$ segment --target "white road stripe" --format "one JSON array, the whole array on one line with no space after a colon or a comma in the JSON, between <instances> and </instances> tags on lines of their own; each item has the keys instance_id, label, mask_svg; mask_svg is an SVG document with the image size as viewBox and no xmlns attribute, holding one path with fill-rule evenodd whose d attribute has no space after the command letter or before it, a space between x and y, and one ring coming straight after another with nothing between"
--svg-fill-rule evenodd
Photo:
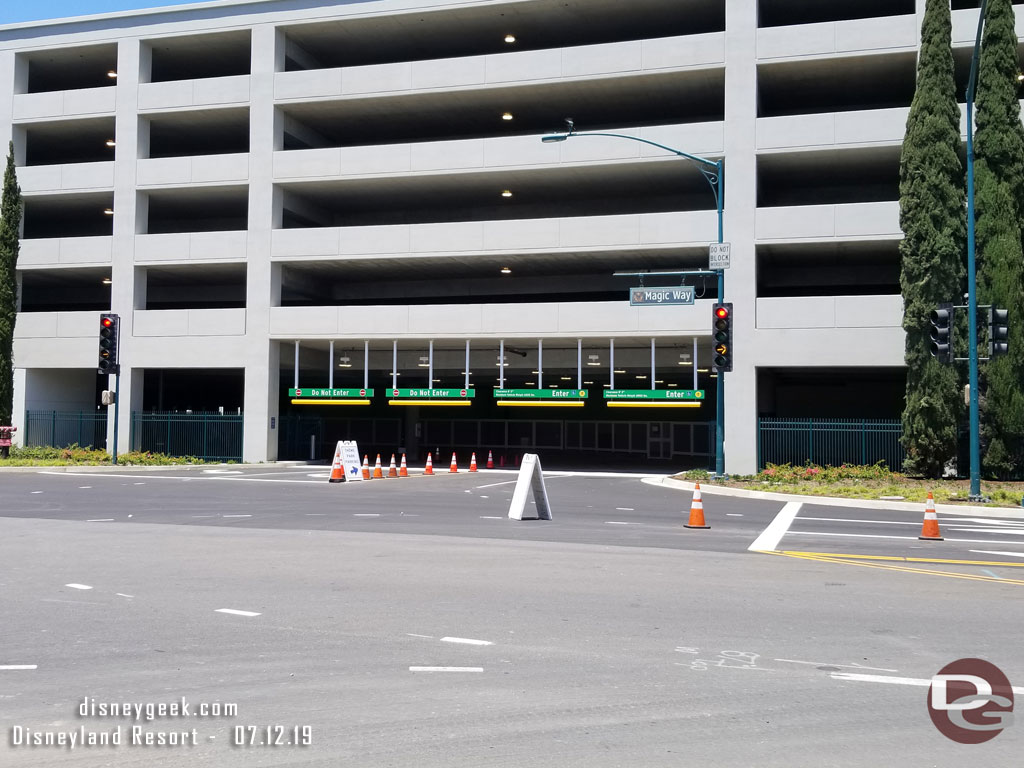
<instances>
[{"instance_id":1,"label":"white road stripe","mask_svg":"<svg viewBox=\"0 0 1024 768\"><path fill-rule=\"evenodd\" d=\"M248 617L253 617L261 615L261 613L232 609L215 609L215 612Z\"/></svg>"},{"instance_id":2,"label":"white road stripe","mask_svg":"<svg viewBox=\"0 0 1024 768\"><path fill-rule=\"evenodd\" d=\"M500 520L505 518L498 516L497 516L480 516L480 519L495 519Z\"/></svg>"},{"instance_id":3,"label":"white road stripe","mask_svg":"<svg viewBox=\"0 0 1024 768\"><path fill-rule=\"evenodd\" d=\"M803 504L799 502L787 502L773 520L762 532L748 548L748 551L774 551L796 517Z\"/></svg>"},{"instance_id":4,"label":"white road stripe","mask_svg":"<svg viewBox=\"0 0 1024 768\"><path fill-rule=\"evenodd\" d=\"M969 523L1000 526L1024 526L1024 521L1016 520L1006 520L991 518L943 518L942 523L958 524Z\"/></svg>"},{"instance_id":5,"label":"white road stripe","mask_svg":"<svg viewBox=\"0 0 1024 768\"><path fill-rule=\"evenodd\" d=\"M483 667L454 667L432 666L409 666L409 672L483 672Z\"/></svg>"},{"instance_id":6,"label":"white road stripe","mask_svg":"<svg viewBox=\"0 0 1024 768\"><path fill-rule=\"evenodd\" d=\"M37 669L37 665L0 665L0 670L32 670Z\"/></svg>"},{"instance_id":7,"label":"white road stripe","mask_svg":"<svg viewBox=\"0 0 1024 768\"><path fill-rule=\"evenodd\" d=\"M813 517L800 516L795 519L802 520L833 522L861 523L872 524L887 524L902 525L921 526L921 521L908 522L904 521L882 520L847 519L843 518Z\"/></svg>"},{"instance_id":8,"label":"white road stripe","mask_svg":"<svg viewBox=\"0 0 1024 768\"><path fill-rule=\"evenodd\" d=\"M169 475L148 475L153 480L176 480L186 482L196 480L200 481L223 482L241 481L248 482L304 483L309 484L321 484L321 481L309 480L289 480L240 476L198 476L192 477ZM75 472L79 476L87 476L105 478L132 479L137 475L122 475ZM67 475L63 472L55 472L41 471L37 474L52 475Z\"/></svg>"},{"instance_id":9,"label":"white road stripe","mask_svg":"<svg viewBox=\"0 0 1024 768\"><path fill-rule=\"evenodd\" d=\"M93 487L91 486L79 486L79 489L90 489Z\"/></svg>"},{"instance_id":10,"label":"white road stripe","mask_svg":"<svg viewBox=\"0 0 1024 768\"><path fill-rule=\"evenodd\" d=\"M326 516L326 513L306 513L306 516Z\"/></svg>"},{"instance_id":11,"label":"white road stripe","mask_svg":"<svg viewBox=\"0 0 1024 768\"><path fill-rule=\"evenodd\" d=\"M1024 529L991 528L947 526L948 530L968 532L987 533L1005 535L1013 535L1024 536Z\"/></svg>"},{"instance_id":12,"label":"white road stripe","mask_svg":"<svg viewBox=\"0 0 1024 768\"><path fill-rule=\"evenodd\" d=\"M431 639L434 637L422 634L410 633L406 633L408 636L422 638Z\"/></svg>"},{"instance_id":13,"label":"white road stripe","mask_svg":"<svg viewBox=\"0 0 1024 768\"><path fill-rule=\"evenodd\" d=\"M886 668L877 668L856 664L849 665L843 664L838 664L823 662L818 662L784 659L774 659L774 661L788 663L792 663L819 666L841 667L872 670L876 671L895 672L899 670Z\"/></svg>"},{"instance_id":14,"label":"white road stripe","mask_svg":"<svg viewBox=\"0 0 1024 768\"><path fill-rule=\"evenodd\" d=\"M494 645L491 641L454 637L447 637L447 636L440 639L441 642L445 642L481 646L485 646Z\"/></svg>"},{"instance_id":15,"label":"white road stripe","mask_svg":"<svg viewBox=\"0 0 1024 768\"><path fill-rule=\"evenodd\" d=\"M29 492L34 495L37 494L41 494L44 492L42 491L31 491L33 492Z\"/></svg>"},{"instance_id":16,"label":"white road stripe","mask_svg":"<svg viewBox=\"0 0 1024 768\"><path fill-rule=\"evenodd\" d=\"M510 480L512 481L507 481L477 486L473 487L477 490L511 484L518 482L518 480Z\"/></svg>"},{"instance_id":17,"label":"white road stripe","mask_svg":"<svg viewBox=\"0 0 1024 768\"><path fill-rule=\"evenodd\" d=\"M252 517L252 514L226 514L221 517L228 518L243 518Z\"/></svg>"},{"instance_id":18,"label":"white road stripe","mask_svg":"<svg viewBox=\"0 0 1024 768\"><path fill-rule=\"evenodd\" d=\"M726 516L735 516L739 517L740 516L744 516L743 514L739 513L726 513Z\"/></svg>"},{"instance_id":19,"label":"white road stripe","mask_svg":"<svg viewBox=\"0 0 1024 768\"><path fill-rule=\"evenodd\" d=\"M909 536L902 536L871 534L838 533L826 532L790 531L790 535L807 535L826 536L845 537L868 538L917 540L917 537ZM1013 544L1024 544L1024 541L990 540L958 539L946 537L945 541L949 542L970 543L983 543L1004 545Z\"/></svg>"},{"instance_id":20,"label":"white road stripe","mask_svg":"<svg viewBox=\"0 0 1024 768\"><path fill-rule=\"evenodd\" d=\"M1024 557L1024 552L995 551L975 550L968 550L973 553L986 554L1009 556L1018 557Z\"/></svg>"},{"instance_id":21,"label":"white road stripe","mask_svg":"<svg viewBox=\"0 0 1024 768\"><path fill-rule=\"evenodd\" d=\"M69 583L64 585L64 586L75 589L84 590L91 590L92 588L91 586L77 583Z\"/></svg>"},{"instance_id":22,"label":"white road stripe","mask_svg":"<svg viewBox=\"0 0 1024 768\"><path fill-rule=\"evenodd\" d=\"M635 509L633 508L615 508L616 511L635 511Z\"/></svg>"},{"instance_id":23,"label":"white road stripe","mask_svg":"<svg viewBox=\"0 0 1024 768\"><path fill-rule=\"evenodd\" d=\"M353 516L360 517L380 517L380 513L354 513Z\"/></svg>"},{"instance_id":24,"label":"white road stripe","mask_svg":"<svg viewBox=\"0 0 1024 768\"><path fill-rule=\"evenodd\" d=\"M630 524L628 522L620 521L605 521L605 524L620 525L626 525Z\"/></svg>"},{"instance_id":25,"label":"white road stripe","mask_svg":"<svg viewBox=\"0 0 1024 768\"><path fill-rule=\"evenodd\" d=\"M107 518L103 519L91 519L85 520L88 522L107 522L114 521L114 519L112 518Z\"/></svg>"},{"instance_id":26,"label":"white road stripe","mask_svg":"<svg viewBox=\"0 0 1024 768\"><path fill-rule=\"evenodd\" d=\"M136 486L144 485L146 483L142 482L136 482L132 484Z\"/></svg>"},{"instance_id":27,"label":"white road stripe","mask_svg":"<svg viewBox=\"0 0 1024 768\"><path fill-rule=\"evenodd\" d=\"M135 598L133 597L135 596L122 593L115 593L117 597L118 596L119 596L127 598Z\"/></svg>"},{"instance_id":28,"label":"white road stripe","mask_svg":"<svg viewBox=\"0 0 1024 768\"><path fill-rule=\"evenodd\" d=\"M217 517L217 515L193 515L190 517L195 518L210 518Z\"/></svg>"},{"instance_id":29,"label":"white road stripe","mask_svg":"<svg viewBox=\"0 0 1024 768\"><path fill-rule=\"evenodd\" d=\"M851 681L868 682L925 687L930 687L933 681L929 678L917 678L897 677L851 673L834 672L830 675L832 679ZM1020 686L1012 686L1013 692L1019 694L1024 693L1024 687Z\"/></svg>"}]
</instances>

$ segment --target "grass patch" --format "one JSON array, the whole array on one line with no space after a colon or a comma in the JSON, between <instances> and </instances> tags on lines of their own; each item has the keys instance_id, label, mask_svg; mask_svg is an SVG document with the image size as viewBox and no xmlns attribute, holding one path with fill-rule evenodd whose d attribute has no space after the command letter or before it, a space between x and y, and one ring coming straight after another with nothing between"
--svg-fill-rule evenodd
<instances>
[{"instance_id":1,"label":"grass patch","mask_svg":"<svg viewBox=\"0 0 1024 768\"><path fill-rule=\"evenodd\" d=\"M72 445L64 448L44 447L12 447L9 459L0 459L0 467L90 466L111 465L111 456L106 451L77 445ZM158 453L134 451L118 455L118 465L135 466L165 466L209 463L193 457L174 457Z\"/></svg>"},{"instance_id":2,"label":"grass patch","mask_svg":"<svg viewBox=\"0 0 1024 768\"><path fill-rule=\"evenodd\" d=\"M858 499L879 499L883 497L900 497L909 502L924 502L930 490L937 503L968 503L970 483L967 479L932 480L912 477L891 471L881 463L868 466L844 465L837 467L778 465L769 465L755 475L733 476L726 480L711 479L710 473L702 470L692 470L673 476L677 479L693 482L706 482L713 485L790 494ZM982 481L981 494L989 498L991 506L1012 507L1020 506L1024 495L1024 482Z\"/></svg>"}]
</instances>

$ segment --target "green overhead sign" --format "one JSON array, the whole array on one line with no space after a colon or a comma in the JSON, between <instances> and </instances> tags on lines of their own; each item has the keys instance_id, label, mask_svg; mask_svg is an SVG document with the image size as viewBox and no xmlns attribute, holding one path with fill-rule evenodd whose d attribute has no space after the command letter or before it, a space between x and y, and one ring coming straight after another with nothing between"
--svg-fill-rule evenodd
<instances>
[{"instance_id":1,"label":"green overhead sign","mask_svg":"<svg viewBox=\"0 0 1024 768\"><path fill-rule=\"evenodd\" d=\"M289 397L296 398L313 398L336 399L361 398L373 397L375 391L371 388L346 388L342 389L326 388L289 388Z\"/></svg>"},{"instance_id":2,"label":"green overhead sign","mask_svg":"<svg viewBox=\"0 0 1024 768\"><path fill-rule=\"evenodd\" d=\"M475 394L475 389L437 389L425 388L421 389L407 388L389 389L384 390L388 397L396 399L406 398L425 399L460 399L473 398Z\"/></svg>"},{"instance_id":3,"label":"green overhead sign","mask_svg":"<svg viewBox=\"0 0 1024 768\"><path fill-rule=\"evenodd\" d=\"M613 389L604 391L604 398L614 400L703 400L705 394L704 390L666 389L662 390L635 390Z\"/></svg>"},{"instance_id":4,"label":"green overhead sign","mask_svg":"<svg viewBox=\"0 0 1024 768\"><path fill-rule=\"evenodd\" d=\"M493 395L495 399L516 400L534 400L587 399L589 391L580 389L493 389Z\"/></svg>"}]
</instances>

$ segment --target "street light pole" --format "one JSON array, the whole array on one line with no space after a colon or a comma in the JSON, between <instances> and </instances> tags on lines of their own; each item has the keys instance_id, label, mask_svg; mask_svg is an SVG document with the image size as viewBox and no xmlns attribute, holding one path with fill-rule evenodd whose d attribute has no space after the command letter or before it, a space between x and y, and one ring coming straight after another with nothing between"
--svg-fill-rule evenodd
<instances>
[{"instance_id":1,"label":"street light pole","mask_svg":"<svg viewBox=\"0 0 1024 768\"><path fill-rule=\"evenodd\" d=\"M695 155L643 138L626 134L599 132L576 132L572 120L565 120L570 130L566 133L543 136L541 140L545 143L562 142L572 137L585 136L621 138L647 144L692 161L709 184L716 200L717 218L717 242L722 244L724 233L723 221L724 215L724 165L722 159L712 160ZM719 371L717 377L716 396L716 477L725 477L724 424L725 412L724 401L725 393L724 372ZM724 269L716 269L717 281L718 301L723 303L725 296Z\"/></svg>"},{"instance_id":2,"label":"street light pole","mask_svg":"<svg viewBox=\"0 0 1024 768\"><path fill-rule=\"evenodd\" d=\"M975 235L975 205L973 121L974 99L987 0L982 0L966 96L967 150L967 244L969 376L969 444L970 480L969 501L983 501L980 488L979 394L978 389L979 372L977 314Z\"/></svg>"}]
</instances>

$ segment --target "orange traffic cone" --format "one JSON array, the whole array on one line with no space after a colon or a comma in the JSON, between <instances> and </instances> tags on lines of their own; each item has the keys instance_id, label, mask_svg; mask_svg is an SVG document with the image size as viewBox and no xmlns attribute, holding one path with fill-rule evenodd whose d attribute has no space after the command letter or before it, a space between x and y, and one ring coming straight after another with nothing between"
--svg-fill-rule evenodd
<instances>
[{"instance_id":1,"label":"orange traffic cone","mask_svg":"<svg viewBox=\"0 0 1024 768\"><path fill-rule=\"evenodd\" d=\"M364 458L362 466L362 476L364 480L370 480L371 478L369 466L368 461L368 455L364 455Z\"/></svg>"},{"instance_id":2,"label":"orange traffic cone","mask_svg":"<svg viewBox=\"0 0 1024 768\"><path fill-rule=\"evenodd\" d=\"M375 479L383 478L383 474L381 460L380 455L378 452L376 459L372 477Z\"/></svg>"},{"instance_id":3,"label":"orange traffic cone","mask_svg":"<svg viewBox=\"0 0 1024 768\"><path fill-rule=\"evenodd\" d=\"M398 472L394 453L391 457L387 478L398 478Z\"/></svg>"},{"instance_id":4,"label":"orange traffic cone","mask_svg":"<svg viewBox=\"0 0 1024 768\"><path fill-rule=\"evenodd\" d=\"M488 451L488 456L486 464L486 468L490 469L494 468L494 464L493 455L491 450Z\"/></svg>"},{"instance_id":5,"label":"orange traffic cone","mask_svg":"<svg viewBox=\"0 0 1024 768\"><path fill-rule=\"evenodd\" d=\"M469 470L471 472L478 472L477 460L476 462L475 452L472 452Z\"/></svg>"},{"instance_id":6,"label":"orange traffic cone","mask_svg":"<svg viewBox=\"0 0 1024 768\"><path fill-rule=\"evenodd\" d=\"M408 472L406 459L406 455L407 454L403 453L399 470L399 477L408 477Z\"/></svg>"},{"instance_id":7,"label":"orange traffic cone","mask_svg":"<svg viewBox=\"0 0 1024 768\"><path fill-rule=\"evenodd\" d=\"M434 475L433 471L432 456L430 452L428 452L428 456L426 462L424 473L426 475Z\"/></svg>"},{"instance_id":8,"label":"orange traffic cone","mask_svg":"<svg viewBox=\"0 0 1024 768\"><path fill-rule=\"evenodd\" d=\"M683 527L694 529L707 529L711 527L705 523L701 493L699 483L697 483L693 494L689 519L689 522Z\"/></svg>"},{"instance_id":9,"label":"orange traffic cone","mask_svg":"<svg viewBox=\"0 0 1024 768\"><path fill-rule=\"evenodd\" d=\"M453 452L450 466L449 473L458 473L457 461L455 452Z\"/></svg>"},{"instance_id":10,"label":"orange traffic cone","mask_svg":"<svg viewBox=\"0 0 1024 768\"><path fill-rule=\"evenodd\" d=\"M333 459L331 470L329 478L329 483L333 483L344 482L345 478L344 468L342 464L340 445L338 445Z\"/></svg>"},{"instance_id":11,"label":"orange traffic cone","mask_svg":"<svg viewBox=\"0 0 1024 768\"><path fill-rule=\"evenodd\" d=\"M940 541L944 540L940 531L936 513L934 500L932 492L928 492L921 535L917 538L923 540Z\"/></svg>"}]
</instances>

